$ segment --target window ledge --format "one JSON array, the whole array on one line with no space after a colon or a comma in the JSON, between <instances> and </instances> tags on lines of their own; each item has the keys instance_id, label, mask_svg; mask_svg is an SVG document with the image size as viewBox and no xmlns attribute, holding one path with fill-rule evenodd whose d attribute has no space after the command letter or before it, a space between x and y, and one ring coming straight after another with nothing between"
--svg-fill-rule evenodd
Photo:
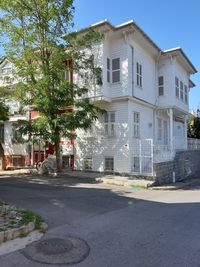
<instances>
[{"instance_id":1,"label":"window ledge","mask_svg":"<svg viewBox=\"0 0 200 267\"><path fill-rule=\"evenodd\" d=\"M110 83L111 86L120 85L122 85L122 82L117 82L113 83Z\"/></svg>"}]
</instances>

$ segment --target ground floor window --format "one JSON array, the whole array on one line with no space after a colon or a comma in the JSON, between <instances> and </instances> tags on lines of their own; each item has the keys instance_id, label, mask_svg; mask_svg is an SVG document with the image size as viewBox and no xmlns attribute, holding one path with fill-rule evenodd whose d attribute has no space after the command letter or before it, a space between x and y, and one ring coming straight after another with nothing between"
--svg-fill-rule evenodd
<instances>
[{"instance_id":1,"label":"ground floor window","mask_svg":"<svg viewBox=\"0 0 200 267\"><path fill-rule=\"evenodd\" d=\"M87 170L92 170L92 158L91 157L87 157L85 158L84 159L84 169Z\"/></svg>"},{"instance_id":2,"label":"ground floor window","mask_svg":"<svg viewBox=\"0 0 200 267\"><path fill-rule=\"evenodd\" d=\"M21 166L21 156L12 156L12 160L13 166L18 167L16 166Z\"/></svg>"},{"instance_id":3,"label":"ground floor window","mask_svg":"<svg viewBox=\"0 0 200 267\"><path fill-rule=\"evenodd\" d=\"M135 156L135 157L132 158L132 162L131 167L132 165L131 170L133 172L140 172L140 157Z\"/></svg>"},{"instance_id":4,"label":"ground floor window","mask_svg":"<svg viewBox=\"0 0 200 267\"><path fill-rule=\"evenodd\" d=\"M108 171L113 171L114 169L114 158L112 157L105 157L105 170Z\"/></svg>"}]
</instances>

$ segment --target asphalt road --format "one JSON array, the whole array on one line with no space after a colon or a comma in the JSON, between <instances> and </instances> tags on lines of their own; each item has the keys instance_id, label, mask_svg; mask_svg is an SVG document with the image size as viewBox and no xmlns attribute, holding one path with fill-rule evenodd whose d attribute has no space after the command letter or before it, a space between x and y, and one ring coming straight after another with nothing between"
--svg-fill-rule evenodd
<instances>
[{"instance_id":1,"label":"asphalt road","mask_svg":"<svg viewBox=\"0 0 200 267\"><path fill-rule=\"evenodd\" d=\"M85 260L78 264L72 265L79 267L175 267L200 267L200 193L198 183L193 187L172 191L161 191L128 189L119 187L104 186L100 184L89 184L88 181L72 179L26 177L22 178L13 177L1 178L0 179L0 198L1 198L20 207L30 209L38 213L46 220L50 227L45 238L55 237L62 238L69 236L79 237L87 242L90 248L90 254ZM47 264L42 264L29 260L19 251L0 256L0 267L47 267Z\"/></svg>"}]
</instances>

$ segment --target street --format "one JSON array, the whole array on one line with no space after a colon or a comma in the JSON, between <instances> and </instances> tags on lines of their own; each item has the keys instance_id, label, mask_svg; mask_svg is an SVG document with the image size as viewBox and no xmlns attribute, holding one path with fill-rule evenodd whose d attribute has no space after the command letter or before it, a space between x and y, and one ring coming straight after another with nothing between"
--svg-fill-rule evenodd
<instances>
[{"instance_id":1,"label":"street","mask_svg":"<svg viewBox=\"0 0 200 267\"><path fill-rule=\"evenodd\" d=\"M111 186L95 183L90 183L84 180L65 178L37 177L25 176L13 177L11 176L6 178L0 177L0 198L19 207L33 210L42 216L49 225L49 229L44 238L61 238L69 236L77 237L86 241L90 249L88 257L81 262L72 266L79 267L175 267L194 267L200 266L200 197L198 183L193 187L177 190L170 191L162 190L143 190L135 188L130 188ZM50 265L44 263L39 263L26 258L20 250L0 257L0 267L45 267ZM59 265L51 265L58 267Z\"/></svg>"}]
</instances>

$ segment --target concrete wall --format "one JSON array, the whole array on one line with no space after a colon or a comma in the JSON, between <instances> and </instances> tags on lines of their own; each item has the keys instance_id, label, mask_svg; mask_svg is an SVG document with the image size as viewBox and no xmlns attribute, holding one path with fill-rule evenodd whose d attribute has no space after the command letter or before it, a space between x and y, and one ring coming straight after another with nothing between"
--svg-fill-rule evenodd
<instances>
[{"instance_id":1,"label":"concrete wall","mask_svg":"<svg viewBox=\"0 0 200 267\"><path fill-rule=\"evenodd\" d=\"M173 181L173 172L175 176L175 181L178 181L183 180L189 178L193 178L200 177L200 150L194 150L192 151L181 151L177 152L173 161L163 162L154 164L154 171L155 175L154 179L157 184L165 184L172 183Z\"/></svg>"}]
</instances>

